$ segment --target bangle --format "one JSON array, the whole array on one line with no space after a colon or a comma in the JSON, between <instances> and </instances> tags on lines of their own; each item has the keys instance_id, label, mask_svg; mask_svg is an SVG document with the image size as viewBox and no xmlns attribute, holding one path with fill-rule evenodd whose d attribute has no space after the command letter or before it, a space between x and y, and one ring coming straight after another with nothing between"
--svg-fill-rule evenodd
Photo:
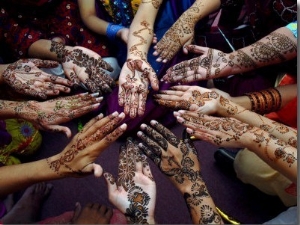
<instances>
[{"instance_id":1,"label":"bangle","mask_svg":"<svg viewBox=\"0 0 300 225\"><path fill-rule=\"evenodd\" d=\"M125 27L121 25L117 25L110 23L109 23L107 27L106 32L107 37L111 40L115 40L117 34L119 30L120 30L124 28L125 28Z\"/></svg>"}]
</instances>

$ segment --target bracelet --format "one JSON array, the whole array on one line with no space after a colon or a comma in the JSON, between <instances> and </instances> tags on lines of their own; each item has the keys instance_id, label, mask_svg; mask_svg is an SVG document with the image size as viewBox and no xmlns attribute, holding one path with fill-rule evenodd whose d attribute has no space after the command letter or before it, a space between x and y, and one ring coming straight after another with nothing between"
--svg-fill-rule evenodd
<instances>
[{"instance_id":1,"label":"bracelet","mask_svg":"<svg viewBox=\"0 0 300 225\"><path fill-rule=\"evenodd\" d=\"M117 34L119 30L120 30L124 28L125 28L125 27L121 25L117 25L110 23L109 23L107 27L106 32L107 37L111 40L115 40Z\"/></svg>"}]
</instances>

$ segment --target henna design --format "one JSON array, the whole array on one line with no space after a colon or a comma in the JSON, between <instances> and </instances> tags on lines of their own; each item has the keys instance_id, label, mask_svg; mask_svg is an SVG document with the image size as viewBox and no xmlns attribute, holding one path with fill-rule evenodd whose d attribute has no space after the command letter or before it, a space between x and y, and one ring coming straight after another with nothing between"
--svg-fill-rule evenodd
<instances>
[{"instance_id":1,"label":"henna design","mask_svg":"<svg viewBox=\"0 0 300 225\"><path fill-rule=\"evenodd\" d=\"M56 42L52 40L51 43L50 52L54 52L57 56L57 57L59 60L63 60L67 51L65 50L65 46L64 44L60 42Z\"/></svg>"},{"instance_id":2,"label":"henna design","mask_svg":"<svg viewBox=\"0 0 300 225\"><path fill-rule=\"evenodd\" d=\"M276 60L277 59L281 60L282 62L286 60L285 54L294 52L297 52L297 46L286 36L282 34L275 32L273 32L265 38L269 41L265 43L263 42L257 42L251 45L253 47L251 50L251 56L256 60L264 63Z\"/></svg>"},{"instance_id":3,"label":"henna design","mask_svg":"<svg viewBox=\"0 0 300 225\"><path fill-rule=\"evenodd\" d=\"M159 9L160 5L161 5L161 1L159 0L151 0L145 1L147 0L142 0L142 3L152 3L152 4L155 9Z\"/></svg>"},{"instance_id":4,"label":"henna design","mask_svg":"<svg viewBox=\"0 0 300 225\"><path fill-rule=\"evenodd\" d=\"M201 209L201 218L199 222L199 224L219 224L222 220L219 214L212 209L213 208L208 205L202 205L200 211Z\"/></svg>"},{"instance_id":5,"label":"henna design","mask_svg":"<svg viewBox=\"0 0 300 225\"><path fill-rule=\"evenodd\" d=\"M128 208L126 209L125 216L129 218L129 222L131 223L138 224L148 224L147 218L148 214L148 210L147 205L149 204L150 200L150 196L145 192L144 192L142 188L138 186L132 186L128 191L128 199L130 203Z\"/></svg>"}]
</instances>

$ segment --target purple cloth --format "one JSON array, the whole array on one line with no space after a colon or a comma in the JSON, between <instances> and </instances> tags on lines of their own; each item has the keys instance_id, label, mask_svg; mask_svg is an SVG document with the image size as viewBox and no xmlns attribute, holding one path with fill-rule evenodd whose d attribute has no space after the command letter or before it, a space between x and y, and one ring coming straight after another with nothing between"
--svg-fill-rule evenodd
<instances>
[{"instance_id":1,"label":"purple cloth","mask_svg":"<svg viewBox=\"0 0 300 225\"><path fill-rule=\"evenodd\" d=\"M11 135L7 132L6 128L6 124L4 120L0 120L0 147L5 146L3 145L8 145L12 140L12 139Z\"/></svg>"}]
</instances>

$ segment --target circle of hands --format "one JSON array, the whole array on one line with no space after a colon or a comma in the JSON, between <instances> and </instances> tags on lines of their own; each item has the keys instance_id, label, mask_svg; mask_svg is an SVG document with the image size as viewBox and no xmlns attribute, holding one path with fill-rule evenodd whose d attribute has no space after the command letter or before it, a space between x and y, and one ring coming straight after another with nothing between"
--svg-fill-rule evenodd
<instances>
[{"instance_id":1,"label":"circle of hands","mask_svg":"<svg viewBox=\"0 0 300 225\"><path fill-rule=\"evenodd\" d=\"M140 116L144 114L145 110L145 106L147 98L148 93L149 83L154 90L159 90L158 80L156 75L154 71L147 61L139 60L127 60L123 65L119 79L119 90L118 97L119 105L124 107L124 113L134 119L138 115Z\"/></svg>"},{"instance_id":2,"label":"circle of hands","mask_svg":"<svg viewBox=\"0 0 300 225\"><path fill-rule=\"evenodd\" d=\"M112 174L105 172L104 176L107 182L109 199L122 213L124 213L129 223L147 224L154 222L154 213L156 198L156 186L148 163L145 156L141 151L136 143L130 138L128 138L125 144L120 147L118 175L117 179L115 179Z\"/></svg>"},{"instance_id":3,"label":"circle of hands","mask_svg":"<svg viewBox=\"0 0 300 225\"><path fill-rule=\"evenodd\" d=\"M21 94L27 95L38 98L45 99L49 96L54 96L60 93L68 93L71 91L70 88L72 86L72 82L68 80L54 75L49 75L38 68L53 68L58 66L58 62L49 60L31 59L21 59L9 65L3 73L3 77L5 82L17 92Z\"/></svg>"},{"instance_id":4,"label":"circle of hands","mask_svg":"<svg viewBox=\"0 0 300 225\"><path fill-rule=\"evenodd\" d=\"M65 73L68 78L76 85L83 84L86 88L92 92L99 92L101 96L103 93L107 93L111 92L113 87L115 87L115 81L104 71L113 71L112 66L101 58L101 56L94 52L86 48L77 46L69 49L64 50L64 56L62 61L62 65ZM57 43L52 45L52 51L58 52L62 45L61 43Z\"/></svg>"}]
</instances>

